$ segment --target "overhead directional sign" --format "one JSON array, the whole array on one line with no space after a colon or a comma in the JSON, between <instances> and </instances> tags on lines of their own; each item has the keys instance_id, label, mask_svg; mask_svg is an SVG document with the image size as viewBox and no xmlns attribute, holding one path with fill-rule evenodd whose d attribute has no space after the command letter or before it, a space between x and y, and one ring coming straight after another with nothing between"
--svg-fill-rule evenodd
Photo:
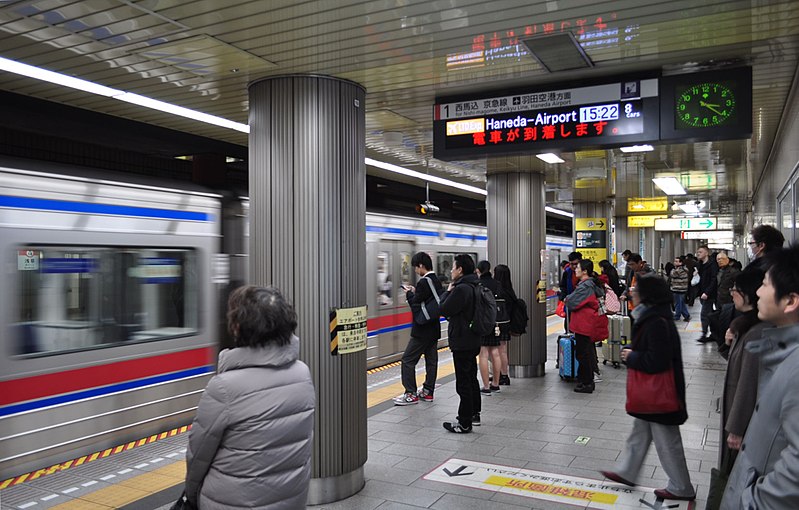
<instances>
[{"instance_id":1,"label":"overhead directional sign","mask_svg":"<svg viewBox=\"0 0 799 510\"><path fill-rule=\"evenodd\" d=\"M660 212L667 212L669 208L668 199L667 197L659 197L655 198L628 198L628 208L627 206L628 213L633 213L642 214Z\"/></svg>"},{"instance_id":2,"label":"overhead directional sign","mask_svg":"<svg viewBox=\"0 0 799 510\"><path fill-rule=\"evenodd\" d=\"M605 218L575 218L575 230L579 231L596 230L606 230L607 223Z\"/></svg>"},{"instance_id":3,"label":"overhead directional sign","mask_svg":"<svg viewBox=\"0 0 799 510\"><path fill-rule=\"evenodd\" d=\"M666 215L649 215L645 216L627 216L627 224L628 228L643 228L654 227L655 221L658 219L663 219L669 217Z\"/></svg>"},{"instance_id":4,"label":"overhead directional sign","mask_svg":"<svg viewBox=\"0 0 799 510\"><path fill-rule=\"evenodd\" d=\"M733 231L726 231L723 230L719 231L683 231L681 234L681 238L687 240L708 240L731 241L734 237Z\"/></svg>"},{"instance_id":5,"label":"overhead directional sign","mask_svg":"<svg viewBox=\"0 0 799 510\"><path fill-rule=\"evenodd\" d=\"M655 231L688 231L717 230L717 217L704 217L702 218L681 218L661 219L655 220Z\"/></svg>"},{"instance_id":6,"label":"overhead directional sign","mask_svg":"<svg viewBox=\"0 0 799 510\"><path fill-rule=\"evenodd\" d=\"M694 172L680 175L679 179L684 188L689 189L712 189L716 187L717 183L716 174L707 172Z\"/></svg>"}]
</instances>

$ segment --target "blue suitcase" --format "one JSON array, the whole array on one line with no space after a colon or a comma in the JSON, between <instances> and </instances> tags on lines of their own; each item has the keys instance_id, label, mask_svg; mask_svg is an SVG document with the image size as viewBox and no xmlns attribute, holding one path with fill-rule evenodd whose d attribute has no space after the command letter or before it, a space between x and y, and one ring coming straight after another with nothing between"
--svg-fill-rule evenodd
<instances>
[{"instance_id":1,"label":"blue suitcase","mask_svg":"<svg viewBox=\"0 0 799 510\"><path fill-rule=\"evenodd\" d=\"M577 377L578 363L575 357L575 340L573 334L568 335L560 335L558 338L558 359L559 375L564 380L571 381Z\"/></svg>"}]
</instances>

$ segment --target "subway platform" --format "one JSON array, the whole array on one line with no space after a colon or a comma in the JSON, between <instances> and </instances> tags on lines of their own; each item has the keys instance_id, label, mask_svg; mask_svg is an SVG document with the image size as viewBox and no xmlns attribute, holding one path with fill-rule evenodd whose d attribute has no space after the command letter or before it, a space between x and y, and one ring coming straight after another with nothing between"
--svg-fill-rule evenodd
<instances>
[{"instance_id":1,"label":"subway platform","mask_svg":"<svg viewBox=\"0 0 799 510\"><path fill-rule=\"evenodd\" d=\"M711 468L716 466L719 428L718 400L722 392L726 362L716 353L715 344L696 343L701 329L698 321L676 323L682 339L689 419L681 428L688 467L698 495L695 503L656 500L651 490L664 487L667 480L651 447L635 489L605 481L597 470L611 469L621 453L633 421L624 411L626 369L601 365L601 379L592 395L573 393L574 383L562 381L555 370L556 338L562 327L562 319L550 316L547 326L549 353L545 378L514 379L498 393L483 397L482 425L469 434L451 434L442 428L442 422L455 418L458 403L450 357L442 354L435 402L399 407L386 398L402 393L398 366L369 376L368 460L365 466L366 484L362 491L346 500L308 508L331 509L470 509L651 508L705 508ZM53 474L41 476L0 490L0 507L4 509L75 509L106 510L112 507L133 510L168 509L182 491L188 433L175 434ZM699 305L691 310L693 318L699 318ZM423 363L419 364L418 376L423 376Z\"/></svg>"}]
</instances>

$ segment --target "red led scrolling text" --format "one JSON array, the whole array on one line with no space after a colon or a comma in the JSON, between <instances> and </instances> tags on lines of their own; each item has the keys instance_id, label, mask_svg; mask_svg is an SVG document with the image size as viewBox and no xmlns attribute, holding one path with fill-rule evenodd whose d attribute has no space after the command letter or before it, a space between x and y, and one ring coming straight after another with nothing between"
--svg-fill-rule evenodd
<instances>
[{"instance_id":1,"label":"red led scrolling text","mask_svg":"<svg viewBox=\"0 0 799 510\"><path fill-rule=\"evenodd\" d=\"M487 37L484 33L473 38L472 51L480 51L489 48L498 48L508 45L518 45L520 36L527 37L539 34L552 34L558 32L572 31L576 36L580 36L586 33L586 29L592 27L599 31L605 30L609 25L604 20L614 20L618 17L616 13L612 13L609 17L598 16L594 20L584 19L578 19L573 21L559 21L530 25L526 26L519 30L508 30L503 33L499 32L495 32ZM506 38L503 42L503 37Z\"/></svg>"},{"instance_id":2,"label":"red led scrolling text","mask_svg":"<svg viewBox=\"0 0 799 510\"><path fill-rule=\"evenodd\" d=\"M606 120L593 123L579 123L569 127L563 124L557 125L548 125L528 127L473 133L472 145L482 146L488 144L511 143L520 141L525 142L543 140L563 139L587 136L601 136L605 134L617 134L617 129L613 128L609 133L605 131L605 127L608 123Z\"/></svg>"}]
</instances>

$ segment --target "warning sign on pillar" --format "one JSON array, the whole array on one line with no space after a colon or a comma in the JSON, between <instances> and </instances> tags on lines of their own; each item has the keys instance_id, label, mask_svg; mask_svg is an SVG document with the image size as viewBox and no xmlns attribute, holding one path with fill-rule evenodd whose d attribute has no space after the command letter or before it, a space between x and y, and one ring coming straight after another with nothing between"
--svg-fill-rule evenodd
<instances>
[{"instance_id":1,"label":"warning sign on pillar","mask_svg":"<svg viewBox=\"0 0 799 510\"><path fill-rule=\"evenodd\" d=\"M452 458L425 475L424 479L432 481L446 483L543 500L565 505L596 509L648 509L659 509L694 510L694 502L669 500L665 501L654 496L654 489L638 486L634 488L612 482L516 468L511 467Z\"/></svg>"}]
</instances>

